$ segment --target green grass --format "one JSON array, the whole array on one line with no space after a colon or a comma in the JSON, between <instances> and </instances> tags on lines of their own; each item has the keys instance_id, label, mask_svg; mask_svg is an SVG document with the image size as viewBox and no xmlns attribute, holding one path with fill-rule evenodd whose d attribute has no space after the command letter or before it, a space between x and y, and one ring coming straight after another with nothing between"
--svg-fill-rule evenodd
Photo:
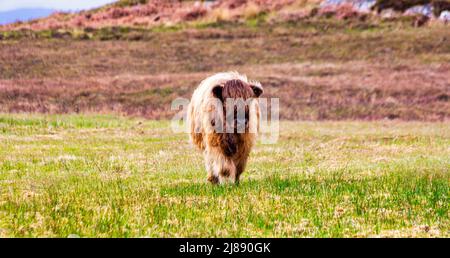
<instances>
[{"instance_id":1,"label":"green grass","mask_svg":"<svg viewBox=\"0 0 450 258\"><path fill-rule=\"evenodd\" d=\"M279 142L274 145L257 145L253 152L247 169L239 186L212 186L207 183L201 155L189 145L186 135L171 133L168 121L152 121L111 116L77 115L55 116L1 114L0 119L0 237L65 237L74 234L84 237L335 237L405 236L448 237L450 228L449 211L450 123L392 122L282 122Z\"/></svg>"}]
</instances>

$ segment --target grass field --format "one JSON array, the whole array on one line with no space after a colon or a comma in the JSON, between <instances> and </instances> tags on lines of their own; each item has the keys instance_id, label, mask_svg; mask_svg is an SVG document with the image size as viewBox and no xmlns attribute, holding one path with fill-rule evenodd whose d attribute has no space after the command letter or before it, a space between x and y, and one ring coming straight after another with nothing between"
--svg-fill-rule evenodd
<instances>
[{"instance_id":1,"label":"grass field","mask_svg":"<svg viewBox=\"0 0 450 258\"><path fill-rule=\"evenodd\" d=\"M249 165L239 186L212 186L207 183L201 155L190 146L185 134L175 134L170 131L169 122L96 115L22 115L0 114L0 237L67 237L74 234L83 237L363 237L373 236L400 237L449 237L450 124L441 122L401 122L389 121L367 122L282 122L279 142L274 145L257 145L252 154Z\"/></svg>"}]
</instances>

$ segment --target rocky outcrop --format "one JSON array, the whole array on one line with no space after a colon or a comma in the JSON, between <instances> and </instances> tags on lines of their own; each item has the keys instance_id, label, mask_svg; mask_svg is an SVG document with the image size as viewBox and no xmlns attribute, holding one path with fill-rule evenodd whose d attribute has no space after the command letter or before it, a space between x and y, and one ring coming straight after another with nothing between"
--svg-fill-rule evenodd
<instances>
[{"instance_id":1,"label":"rocky outcrop","mask_svg":"<svg viewBox=\"0 0 450 258\"><path fill-rule=\"evenodd\" d=\"M399 15L422 15L431 18L436 18L441 17L441 14L444 13L442 19L446 20L446 12L450 11L450 1L440 0L326 0L321 3L321 8L329 8L331 7L338 8L343 5L350 6L356 11L361 12L370 12L375 11L376 13L381 15L388 10L395 12Z\"/></svg>"}]
</instances>

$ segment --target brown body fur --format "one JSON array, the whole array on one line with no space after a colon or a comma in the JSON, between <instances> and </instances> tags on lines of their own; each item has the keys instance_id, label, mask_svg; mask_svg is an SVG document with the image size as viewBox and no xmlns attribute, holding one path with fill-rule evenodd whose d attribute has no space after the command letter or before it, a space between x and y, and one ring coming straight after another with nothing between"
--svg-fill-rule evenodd
<instances>
[{"instance_id":1,"label":"brown body fur","mask_svg":"<svg viewBox=\"0 0 450 258\"><path fill-rule=\"evenodd\" d=\"M223 110L217 111L222 113L221 118L210 122L214 128L214 122L223 123L223 128L226 128L226 123L233 123L234 127L234 131L230 132L218 132L206 133L204 128L199 132L196 124L192 122L190 130L192 141L198 148L204 152L206 168L208 172L208 181L214 184L228 181L235 182L239 182L240 176L244 172L248 158L257 133L249 131L249 123L251 108L245 104L245 132L237 132L238 124L243 122L237 120L238 105L234 107L234 119L224 119L227 107L227 99L241 99L245 101L252 98L257 98L263 92L261 87L256 88L252 85L241 80L228 80L223 85L219 85L212 90L212 95L221 101ZM192 107L187 114L192 117L196 116L195 110ZM259 107L255 111L256 118L259 122ZM207 107L206 111L211 112L213 108Z\"/></svg>"}]
</instances>

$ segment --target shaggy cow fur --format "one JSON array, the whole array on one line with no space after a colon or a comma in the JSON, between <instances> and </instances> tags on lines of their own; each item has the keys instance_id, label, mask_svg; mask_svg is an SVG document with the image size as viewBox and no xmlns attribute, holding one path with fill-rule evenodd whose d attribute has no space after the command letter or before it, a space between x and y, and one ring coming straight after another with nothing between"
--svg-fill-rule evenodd
<instances>
[{"instance_id":1,"label":"shaggy cow fur","mask_svg":"<svg viewBox=\"0 0 450 258\"><path fill-rule=\"evenodd\" d=\"M261 84L255 81L249 81L247 77L236 72L228 72L214 75L203 80L193 94L188 110L187 122L189 127L191 140L204 154L206 169L208 173L208 179L211 183L238 182L241 175L245 168L250 151L255 141L259 126L260 109L257 99L263 92Z\"/></svg>"}]
</instances>

